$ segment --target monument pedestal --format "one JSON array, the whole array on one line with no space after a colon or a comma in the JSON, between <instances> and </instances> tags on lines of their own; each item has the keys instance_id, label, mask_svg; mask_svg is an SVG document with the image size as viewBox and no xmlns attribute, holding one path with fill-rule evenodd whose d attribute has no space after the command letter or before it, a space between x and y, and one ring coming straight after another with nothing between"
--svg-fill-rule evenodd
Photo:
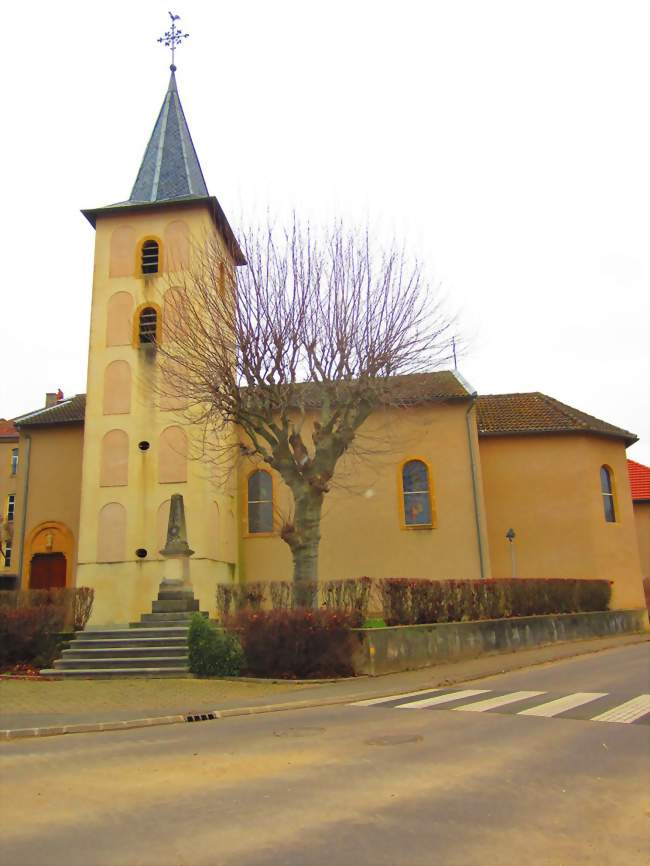
<instances>
[{"instance_id":1,"label":"monument pedestal","mask_svg":"<svg viewBox=\"0 0 650 866\"><path fill-rule=\"evenodd\" d=\"M152 604L152 612L141 616L139 626L184 626L197 611L207 618L208 613L199 611L199 601L195 599L190 580L190 558L194 551L190 549L187 540L183 500L181 494L173 494L171 499L166 544L160 552L165 558L164 569L165 575L159 586L158 597Z\"/></svg>"}]
</instances>

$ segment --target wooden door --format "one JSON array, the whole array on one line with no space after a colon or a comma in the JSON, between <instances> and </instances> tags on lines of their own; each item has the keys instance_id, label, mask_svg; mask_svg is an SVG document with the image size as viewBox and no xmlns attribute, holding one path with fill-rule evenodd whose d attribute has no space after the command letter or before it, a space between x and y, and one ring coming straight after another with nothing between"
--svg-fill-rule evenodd
<instances>
[{"instance_id":1,"label":"wooden door","mask_svg":"<svg viewBox=\"0 0 650 866\"><path fill-rule=\"evenodd\" d=\"M34 555L31 561L30 568L30 589L43 589L65 587L66 583L66 560L64 554L60 553L40 553Z\"/></svg>"}]
</instances>

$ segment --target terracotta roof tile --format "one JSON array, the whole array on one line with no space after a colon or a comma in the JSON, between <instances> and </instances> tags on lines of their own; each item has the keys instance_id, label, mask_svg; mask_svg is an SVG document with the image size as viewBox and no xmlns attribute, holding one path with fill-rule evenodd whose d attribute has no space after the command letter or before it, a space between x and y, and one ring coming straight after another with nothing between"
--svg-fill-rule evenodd
<instances>
[{"instance_id":1,"label":"terracotta roof tile","mask_svg":"<svg viewBox=\"0 0 650 866\"><path fill-rule=\"evenodd\" d=\"M380 400L389 405L413 406L434 402L468 398L471 393L469 385L455 371L438 371L434 372L407 374L391 377L384 380L385 386L380 393ZM302 382L295 386L296 399L306 409L316 409L322 405L322 385L314 382ZM245 386L242 391L249 391Z\"/></svg>"},{"instance_id":2,"label":"terracotta roof tile","mask_svg":"<svg viewBox=\"0 0 650 866\"><path fill-rule=\"evenodd\" d=\"M633 501L650 501L650 467L644 465L632 460L628 459L628 470Z\"/></svg>"},{"instance_id":3,"label":"terracotta roof tile","mask_svg":"<svg viewBox=\"0 0 650 866\"><path fill-rule=\"evenodd\" d=\"M84 422L86 394L78 394L71 398L65 399L49 407L37 410L14 419L15 424L19 427L36 426Z\"/></svg>"},{"instance_id":4,"label":"terracotta roof tile","mask_svg":"<svg viewBox=\"0 0 650 866\"><path fill-rule=\"evenodd\" d=\"M637 441L635 434L610 424L567 405L540 392L521 393L479 396L477 400L479 434L483 436L498 435L557 433L591 433L624 440L628 445Z\"/></svg>"},{"instance_id":5,"label":"terracotta roof tile","mask_svg":"<svg viewBox=\"0 0 650 866\"><path fill-rule=\"evenodd\" d=\"M17 439L19 435L19 432L12 421L4 419L0 419L0 440L6 440Z\"/></svg>"}]
</instances>

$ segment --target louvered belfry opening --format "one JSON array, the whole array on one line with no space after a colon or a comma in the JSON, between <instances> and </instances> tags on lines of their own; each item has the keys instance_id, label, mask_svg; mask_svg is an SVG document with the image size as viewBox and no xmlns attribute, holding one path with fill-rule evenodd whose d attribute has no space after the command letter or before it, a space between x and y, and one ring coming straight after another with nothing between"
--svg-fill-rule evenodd
<instances>
[{"instance_id":1,"label":"louvered belfry opening","mask_svg":"<svg viewBox=\"0 0 650 866\"><path fill-rule=\"evenodd\" d=\"M159 271L159 246L156 240L149 240L144 242L142 246L141 263L141 268L142 274L157 274Z\"/></svg>"},{"instance_id":2,"label":"louvered belfry opening","mask_svg":"<svg viewBox=\"0 0 650 866\"><path fill-rule=\"evenodd\" d=\"M152 307L146 307L140 312L139 323L139 343L142 345L155 344L157 333L157 311Z\"/></svg>"}]
</instances>

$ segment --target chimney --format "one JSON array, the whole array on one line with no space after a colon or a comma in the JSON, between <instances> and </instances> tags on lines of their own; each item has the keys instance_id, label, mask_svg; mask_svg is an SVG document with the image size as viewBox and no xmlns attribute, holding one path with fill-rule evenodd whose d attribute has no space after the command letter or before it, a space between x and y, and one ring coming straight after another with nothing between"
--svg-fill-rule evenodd
<instances>
[{"instance_id":1,"label":"chimney","mask_svg":"<svg viewBox=\"0 0 650 866\"><path fill-rule=\"evenodd\" d=\"M53 406L57 403L57 392L47 392L46 397L45 408L49 408Z\"/></svg>"}]
</instances>

